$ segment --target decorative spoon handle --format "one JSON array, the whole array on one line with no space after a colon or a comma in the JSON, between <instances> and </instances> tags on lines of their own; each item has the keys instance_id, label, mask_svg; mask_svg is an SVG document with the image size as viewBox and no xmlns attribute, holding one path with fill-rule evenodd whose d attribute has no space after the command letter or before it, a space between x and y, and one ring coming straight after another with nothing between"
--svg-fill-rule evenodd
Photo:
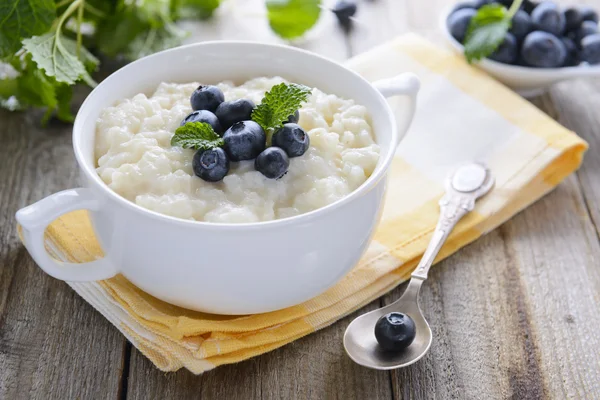
<instances>
[{"instance_id":1,"label":"decorative spoon handle","mask_svg":"<svg viewBox=\"0 0 600 400\"><path fill-rule=\"evenodd\" d=\"M416 278L423 281L427 279L429 270L442 246L445 242L448 236L454 227L463 216L474 209L475 201L489 191L493 185L493 178L488 168L481 164L475 163L462 166L455 171L446 181L446 194L440 199L439 203L441 211L439 219L431 240L415 271L412 273L411 278Z\"/></svg>"}]
</instances>

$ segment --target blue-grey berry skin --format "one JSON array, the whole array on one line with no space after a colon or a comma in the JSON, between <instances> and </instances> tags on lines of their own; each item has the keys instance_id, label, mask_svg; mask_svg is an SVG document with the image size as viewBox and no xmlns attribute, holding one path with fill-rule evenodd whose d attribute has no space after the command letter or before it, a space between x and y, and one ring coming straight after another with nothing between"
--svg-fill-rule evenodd
<instances>
[{"instance_id":1,"label":"blue-grey berry skin","mask_svg":"<svg viewBox=\"0 0 600 400\"><path fill-rule=\"evenodd\" d=\"M581 42L581 60L588 63L593 65L600 64L600 34L593 34L585 37Z\"/></svg>"},{"instance_id":2,"label":"blue-grey berry skin","mask_svg":"<svg viewBox=\"0 0 600 400\"><path fill-rule=\"evenodd\" d=\"M251 100L243 99L238 99L238 100L222 102L217 108L215 112L216 117L218 118L222 126L225 130L230 128L234 123L252 119L250 118L255 105Z\"/></svg>"},{"instance_id":3,"label":"blue-grey berry skin","mask_svg":"<svg viewBox=\"0 0 600 400\"><path fill-rule=\"evenodd\" d=\"M567 51L567 55L564 66L575 66L579 64L579 52L577 47L574 41L567 37L562 37L561 40L564 44Z\"/></svg>"},{"instance_id":4,"label":"blue-grey berry skin","mask_svg":"<svg viewBox=\"0 0 600 400\"><path fill-rule=\"evenodd\" d=\"M255 169L260 172L266 177L270 179L277 179L283 176L288 171L289 165L289 158L284 150L274 146L269 147L259 154L255 161Z\"/></svg>"},{"instance_id":5,"label":"blue-grey berry skin","mask_svg":"<svg viewBox=\"0 0 600 400\"><path fill-rule=\"evenodd\" d=\"M272 145L281 148L286 152L289 157L297 157L303 155L309 147L310 141L308 134L298 125L294 123L288 123L274 133L272 139Z\"/></svg>"},{"instance_id":6,"label":"blue-grey berry skin","mask_svg":"<svg viewBox=\"0 0 600 400\"><path fill-rule=\"evenodd\" d=\"M524 40L521 49L521 56L526 65L531 67L546 68L557 68L563 66L567 57L567 51L563 42L555 36L547 32L535 31L528 34Z\"/></svg>"},{"instance_id":7,"label":"blue-grey berry skin","mask_svg":"<svg viewBox=\"0 0 600 400\"><path fill-rule=\"evenodd\" d=\"M191 113L182 120L180 124L182 126L189 122L205 122L211 125L213 129L217 134L222 135L223 129L217 116L211 112L206 110L198 110Z\"/></svg>"},{"instance_id":8,"label":"blue-grey berry skin","mask_svg":"<svg viewBox=\"0 0 600 400\"><path fill-rule=\"evenodd\" d=\"M565 28L566 32L574 31L578 29L581 24L583 20L582 16L578 8L574 7L569 7L564 10L563 13L565 17L565 24L566 22Z\"/></svg>"},{"instance_id":9,"label":"blue-grey berry skin","mask_svg":"<svg viewBox=\"0 0 600 400\"><path fill-rule=\"evenodd\" d=\"M450 34L458 41L461 43L463 43L470 22L472 18L477 12L475 9L465 8L452 13L448 18L447 23Z\"/></svg>"},{"instance_id":10,"label":"blue-grey berry skin","mask_svg":"<svg viewBox=\"0 0 600 400\"><path fill-rule=\"evenodd\" d=\"M461 9L466 9L470 8L471 9L475 9L475 2L473 1L468 1L466 2L461 2L456 4L452 9L450 13L451 14Z\"/></svg>"},{"instance_id":11,"label":"blue-grey berry skin","mask_svg":"<svg viewBox=\"0 0 600 400\"><path fill-rule=\"evenodd\" d=\"M495 0L475 0L474 5L475 3L475 8L478 9L486 5L496 2Z\"/></svg>"},{"instance_id":12,"label":"blue-grey berry skin","mask_svg":"<svg viewBox=\"0 0 600 400\"><path fill-rule=\"evenodd\" d=\"M222 180L227 174L230 168L228 156L222 148L215 148L217 149L203 150L198 150L193 157L192 164L195 175L208 182L216 182Z\"/></svg>"},{"instance_id":13,"label":"blue-grey berry skin","mask_svg":"<svg viewBox=\"0 0 600 400\"><path fill-rule=\"evenodd\" d=\"M559 10L556 4L547 1L539 4L533 11L531 15L532 22L536 30L539 30L551 33L557 36L561 36L565 29L566 23L564 14Z\"/></svg>"},{"instance_id":14,"label":"blue-grey berry skin","mask_svg":"<svg viewBox=\"0 0 600 400\"><path fill-rule=\"evenodd\" d=\"M584 6L580 8L580 11L583 21L592 21L598 23L599 19L598 17L598 13L592 8L588 6Z\"/></svg>"},{"instance_id":15,"label":"blue-grey berry skin","mask_svg":"<svg viewBox=\"0 0 600 400\"><path fill-rule=\"evenodd\" d=\"M288 117L287 121L283 122L286 123L298 123L299 119L299 112L297 109L293 114Z\"/></svg>"},{"instance_id":16,"label":"blue-grey berry skin","mask_svg":"<svg viewBox=\"0 0 600 400\"><path fill-rule=\"evenodd\" d=\"M383 350L396 352L404 350L413 342L416 335L416 327L412 318L404 313L396 312L392 312L380 318L376 323L374 332L376 339Z\"/></svg>"},{"instance_id":17,"label":"blue-grey berry skin","mask_svg":"<svg viewBox=\"0 0 600 400\"><path fill-rule=\"evenodd\" d=\"M575 38L576 42L577 43L581 42L581 40L587 36L592 35L598 33L598 24L592 21L584 21L576 32Z\"/></svg>"},{"instance_id":18,"label":"blue-grey berry skin","mask_svg":"<svg viewBox=\"0 0 600 400\"><path fill-rule=\"evenodd\" d=\"M224 147L231 161L235 161L250 160L255 158L266 148L266 136L265 132L260 125L253 121L242 121L234 124L224 133L223 138L225 145Z\"/></svg>"},{"instance_id":19,"label":"blue-grey berry skin","mask_svg":"<svg viewBox=\"0 0 600 400\"><path fill-rule=\"evenodd\" d=\"M515 36L510 33L507 33L503 41L500 45L488 58L492 59L492 60L507 64L515 64L517 60L519 54L518 49L518 44Z\"/></svg>"},{"instance_id":20,"label":"blue-grey berry skin","mask_svg":"<svg viewBox=\"0 0 600 400\"><path fill-rule=\"evenodd\" d=\"M513 34L517 42L521 42L524 38L532 29L533 25L530 16L526 12L522 10L518 10L513 17L511 27L509 32Z\"/></svg>"},{"instance_id":21,"label":"blue-grey berry skin","mask_svg":"<svg viewBox=\"0 0 600 400\"><path fill-rule=\"evenodd\" d=\"M504 6L508 9L511 5L513 1L514 0L496 0L495 2L500 4Z\"/></svg>"},{"instance_id":22,"label":"blue-grey berry skin","mask_svg":"<svg viewBox=\"0 0 600 400\"><path fill-rule=\"evenodd\" d=\"M190 102L193 110L206 110L210 111L214 113L219 105L224 101L224 94L218 87L209 85L201 85L193 92L190 98Z\"/></svg>"},{"instance_id":23,"label":"blue-grey berry skin","mask_svg":"<svg viewBox=\"0 0 600 400\"><path fill-rule=\"evenodd\" d=\"M521 6L521 8L529 14L531 14L534 10L539 4L539 2L537 1L528 0L524 0Z\"/></svg>"}]
</instances>

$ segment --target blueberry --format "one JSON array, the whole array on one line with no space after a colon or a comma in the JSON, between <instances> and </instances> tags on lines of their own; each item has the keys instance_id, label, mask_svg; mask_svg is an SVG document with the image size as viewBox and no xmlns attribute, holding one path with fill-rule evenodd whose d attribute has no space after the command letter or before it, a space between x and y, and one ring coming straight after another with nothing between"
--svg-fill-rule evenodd
<instances>
[{"instance_id":1,"label":"blueberry","mask_svg":"<svg viewBox=\"0 0 600 400\"><path fill-rule=\"evenodd\" d=\"M227 174L229 170L229 160L225 151L221 148L214 148L216 149L204 150L198 150L195 154L193 158L192 164L195 175L208 182L216 182L222 180Z\"/></svg>"},{"instance_id":2,"label":"blueberry","mask_svg":"<svg viewBox=\"0 0 600 400\"><path fill-rule=\"evenodd\" d=\"M351 28L352 22L351 18L356 14L357 8L355 1L351 0L338 0L335 4L331 10L335 15L339 23L344 29L348 30Z\"/></svg>"},{"instance_id":3,"label":"blueberry","mask_svg":"<svg viewBox=\"0 0 600 400\"><path fill-rule=\"evenodd\" d=\"M600 64L600 34L593 34L585 37L581 42L581 60L593 65L596 64Z\"/></svg>"},{"instance_id":4,"label":"blueberry","mask_svg":"<svg viewBox=\"0 0 600 400\"><path fill-rule=\"evenodd\" d=\"M564 32L566 23L564 14L560 12L558 8L554 3L548 2L543 2L538 5L531 14L531 18L535 29L548 32L553 34L559 37Z\"/></svg>"},{"instance_id":5,"label":"blueberry","mask_svg":"<svg viewBox=\"0 0 600 400\"><path fill-rule=\"evenodd\" d=\"M283 149L273 146L271 146L259 154L255 161L255 169L260 172L266 177L272 179L276 179L282 177L287 171L289 167L289 158Z\"/></svg>"},{"instance_id":6,"label":"blueberry","mask_svg":"<svg viewBox=\"0 0 600 400\"><path fill-rule=\"evenodd\" d=\"M511 5L513 1L514 0L496 0L495 2L500 4L504 6L508 9Z\"/></svg>"},{"instance_id":7,"label":"blueberry","mask_svg":"<svg viewBox=\"0 0 600 400\"><path fill-rule=\"evenodd\" d=\"M299 112L297 109L294 114L290 115L286 121L283 123L298 123L299 119Z\"/></svg>"},{"instance_id":8,"label":"blueberry","mask_svg":"<svg viewBox=\"0 0 600 400\"><path fill-rule=\"evenodd\" d=\"M392 312L380 318L375 325L375 336L380 346L387 351L400 351L408 347L414 340L416 333L416 327L412 318L404 313L396 312Z\"/></svg>"},{"instance_id":9,"label":"blueberry","mask_svg":"<svg viewBox=\"0 0 600 400\"><path fill-rule=\"evenodd\" d=\"M452 9L451 14L459 10L464 9L475 9L475 3L471 1L467 2L461 2L456 4Z\"/></svg>"},{"instance_id":10,"label":"blueberry","mask_svg":"<svg viewBox=\"0 0 600 400\"><path fill-rule=\"evenodd\" d=\"M562 37L561 40L565 46L567 52L567 56L565 62L565 66L574 66L579 64L579 58L578 49L574 41L567 37Z\"/></svg>"},{"instance_id":11,"label":"blueberry","mask_svg":"<svg viewBox=\"0 0 600 400\"><path fill-rule=\"evenodd\" d=\"M309 137L305 131L298 125L294 123L287 123L275 132L272 138L272 145L281 148L286 152L289 157L295 157L303 155L309 147L310 141Z\"/></svg>"},{"instance_id":12,"label":"blueberry","mask_svg":"<svg viewBox=\"0 0 600 400\"><path fill-rule=\"evenodd\" d=\"M590 7L585 6L580 8L580 11L582 18L583 21L592 21L598 23L599 20L598 15L596 11Z\"/></svg>"},{"instance_id":13,"label":"blueberry","mask_svg":"<svg viewBox=\"0 0 600 400\"><path fill-rule=\"evenodd\" d=\"M451 14L448 18L447 22L450 33L456 40L462 43L464 39L466 32L472 17L476 14L476 9L470 9L466 8L457 11Z\"/></svg>"},{"instance_id":14,"label":"blueberry","mask_svg":"<svg viewBox=\"0 0 600 400\"><path fill-rule=\"evenodd\" d=\"M223 130L219 120L216 115L209 111L203 110L199 110L191 113L182 120L180 124L182 126L189 122L205 122L211 125L213 129L217 134L221 135L223 132Z\"/></svg>"},{"instance_id":15,"label":"blueberry","mask_svg":"<svg viewBox=\"0 0 600 400\"><path fill-rule=\"evenodd\" d=\"M225 144L225 149L231 161L251 160L255 158L265 149L266 143L266 134L260 125L253 121L242 121L234 124L224 133L223 137Z\"/></svg>"},{"instance_id":16,"label":"blueberry","mask_svg":"<svg viewBox=\"0 0 600 400\"><path fill-rule=\"evenodd\" d=\"M513 64L517 61L518 55L518 45L515 36L510 33L507 33L503 41L500 45L489 57L491 59L502 63L509 64Z\"/></svg>"},{"instance_id":17,"label":"blueberry","mask_svg":"<svg viewBox=\"0 0 600 400\"><path fill-rule=\"evenodd\" d=\"M224 94L218 87L214 86L205 85L201 85L193 92L190 99L191 105L193 110L207 110L213 112L215 112L220 103L224 102Z\"/></svg>"},{"instance_id":18,"label":"blueberry","mask_svg":"<svg viewBox=\"0 0 600 400\"><path fill-rule=\"evenodd\" d=\"M535 8L539 5L539 2L530 0L524 0L521 6L522 9L529 14L531 14Z\"/></svg>"},{"instance_id":19,"label":"blueberry","mask_svg":"<svg viewBox=\"0 0 600 400\"><path fill-rule=\"evenodd\" d=\"M486 5L491 4L495 2L494 0L475 0L475 1L474 5L476 9L478 9Z\"/></svg>"},{"instance_id":20,"label":"blueberry","mask_svg":"<svg viewBox=\"0 0 600 400\"><path fill-rule=\"evenodd\" d=\"M521 55L525 63L529 66L543 68L555 68L564 65L567 55L567 51L562 41L555 36L549 33L540 31L535 31L530 33L525 38L521 50Z\"/></svg>"},{"instance_id":21,"label":"blueberry","mask_svg":"<svg viewBox=\"0 0 600 400\"><path fill-rule=\"evenodd\" d=\"M522 10L518 10L512 19L512 23L510 31L515 37L518 42L521 42L524 38L532 29L532 24L530 16L526 12Z\"/></svg>"},{"instance_id":22,"label":"blueberry","mask_svg":"<svg viewBox=\"0 0 600 400\"><path fill-rule=\"evenodd\" d=\"M564 10L563 13L566 21L565 30L568 32L577 30L583 21L582 16L579 10L575 7L571 7Z\"/></svg>"},{"instance_id":23,"label":"blueberry","mask_svg":"<svg viewBox=\"0 0 600 400\"><path fill-rule=\"evenodd\" d=\"M598 33L598 24L592 21L584 21L576 32L575 39L577 44L578 43L584 38L589 35L592 35Z\"/></svg>"},{"instance_id":24,"label":"blueberry","mask_svg":"<svg viewBox=\"0 0 600 400\"><path fill-rule=\"evenodd\" d=\"M215 115L219 120L224 129L230 128L234 123L247 120L250 120L252 112L255 106L255 105L251 100L243 99L238 99L238 100L222 102L215 111Z\"/></svg>"}]
</instances>

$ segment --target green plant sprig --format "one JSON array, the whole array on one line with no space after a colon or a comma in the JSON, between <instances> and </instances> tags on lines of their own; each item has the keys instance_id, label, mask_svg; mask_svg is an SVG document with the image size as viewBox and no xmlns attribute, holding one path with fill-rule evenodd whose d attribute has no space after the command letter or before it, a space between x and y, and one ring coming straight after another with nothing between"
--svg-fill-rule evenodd
<instances>
[{"instance_id":1,"label":"green plant sprig","mask_svg":"<svg viewBox=\"0 0 600 400\"><path fill-rule=\"evenodd\" d=\"M500 46L512 24L512 19L521 6L523 0L514 0L508 10L503 6L499 4L491 4L481 7L473 17L468 26L464 44L464 55L469 63L489 56Z\"/></svg>"}]
</instances>

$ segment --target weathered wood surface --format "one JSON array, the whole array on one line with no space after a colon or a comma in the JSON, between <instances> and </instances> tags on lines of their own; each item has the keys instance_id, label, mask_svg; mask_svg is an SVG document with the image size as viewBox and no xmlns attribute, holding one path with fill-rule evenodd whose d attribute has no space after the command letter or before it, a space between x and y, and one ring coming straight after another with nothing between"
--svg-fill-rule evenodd
<instances>
[{"instance_id":1,"label":"weathered wood surface","mask_svg":"<svg viewBox=\"0 0 600 400\"><path fill-rule=\"evenodd\" d=\"M13 214L18 208L51 193L76 185L76 168L70 145L70 126L54 123L48 132L37 127L36 117L0 112L0 300L0 398L69 399L73 398L248 399L261 398L338 399L541 399L600 399L600 244L599 240L600 212L600 81L587 80L562 83L534 103L590 142L592 147L581 170L544 198L507 223L434 268L422 294L422 306L436 337L431 351L421 362L402 370L390 372L371 371L354 365L344 354L341 341L345 327L354 316L396 299L402 287L332 326L275 351L236 365L225 366L197 377L186 371L168 374L159 371L96 312L65 285L41 273L17 241ZM415 31L435 40L439 12L449 1L367 0L360 2L357 30L347 38L333 25L324 25L320 35L301 46L339 60L363 51L402 32ZM234 32L218 20L197 30L193 39L235 38ZM274 40L261 31L261 40ZM600 9L600 1L587 1Z\"/></svg>"}]
</instances>

